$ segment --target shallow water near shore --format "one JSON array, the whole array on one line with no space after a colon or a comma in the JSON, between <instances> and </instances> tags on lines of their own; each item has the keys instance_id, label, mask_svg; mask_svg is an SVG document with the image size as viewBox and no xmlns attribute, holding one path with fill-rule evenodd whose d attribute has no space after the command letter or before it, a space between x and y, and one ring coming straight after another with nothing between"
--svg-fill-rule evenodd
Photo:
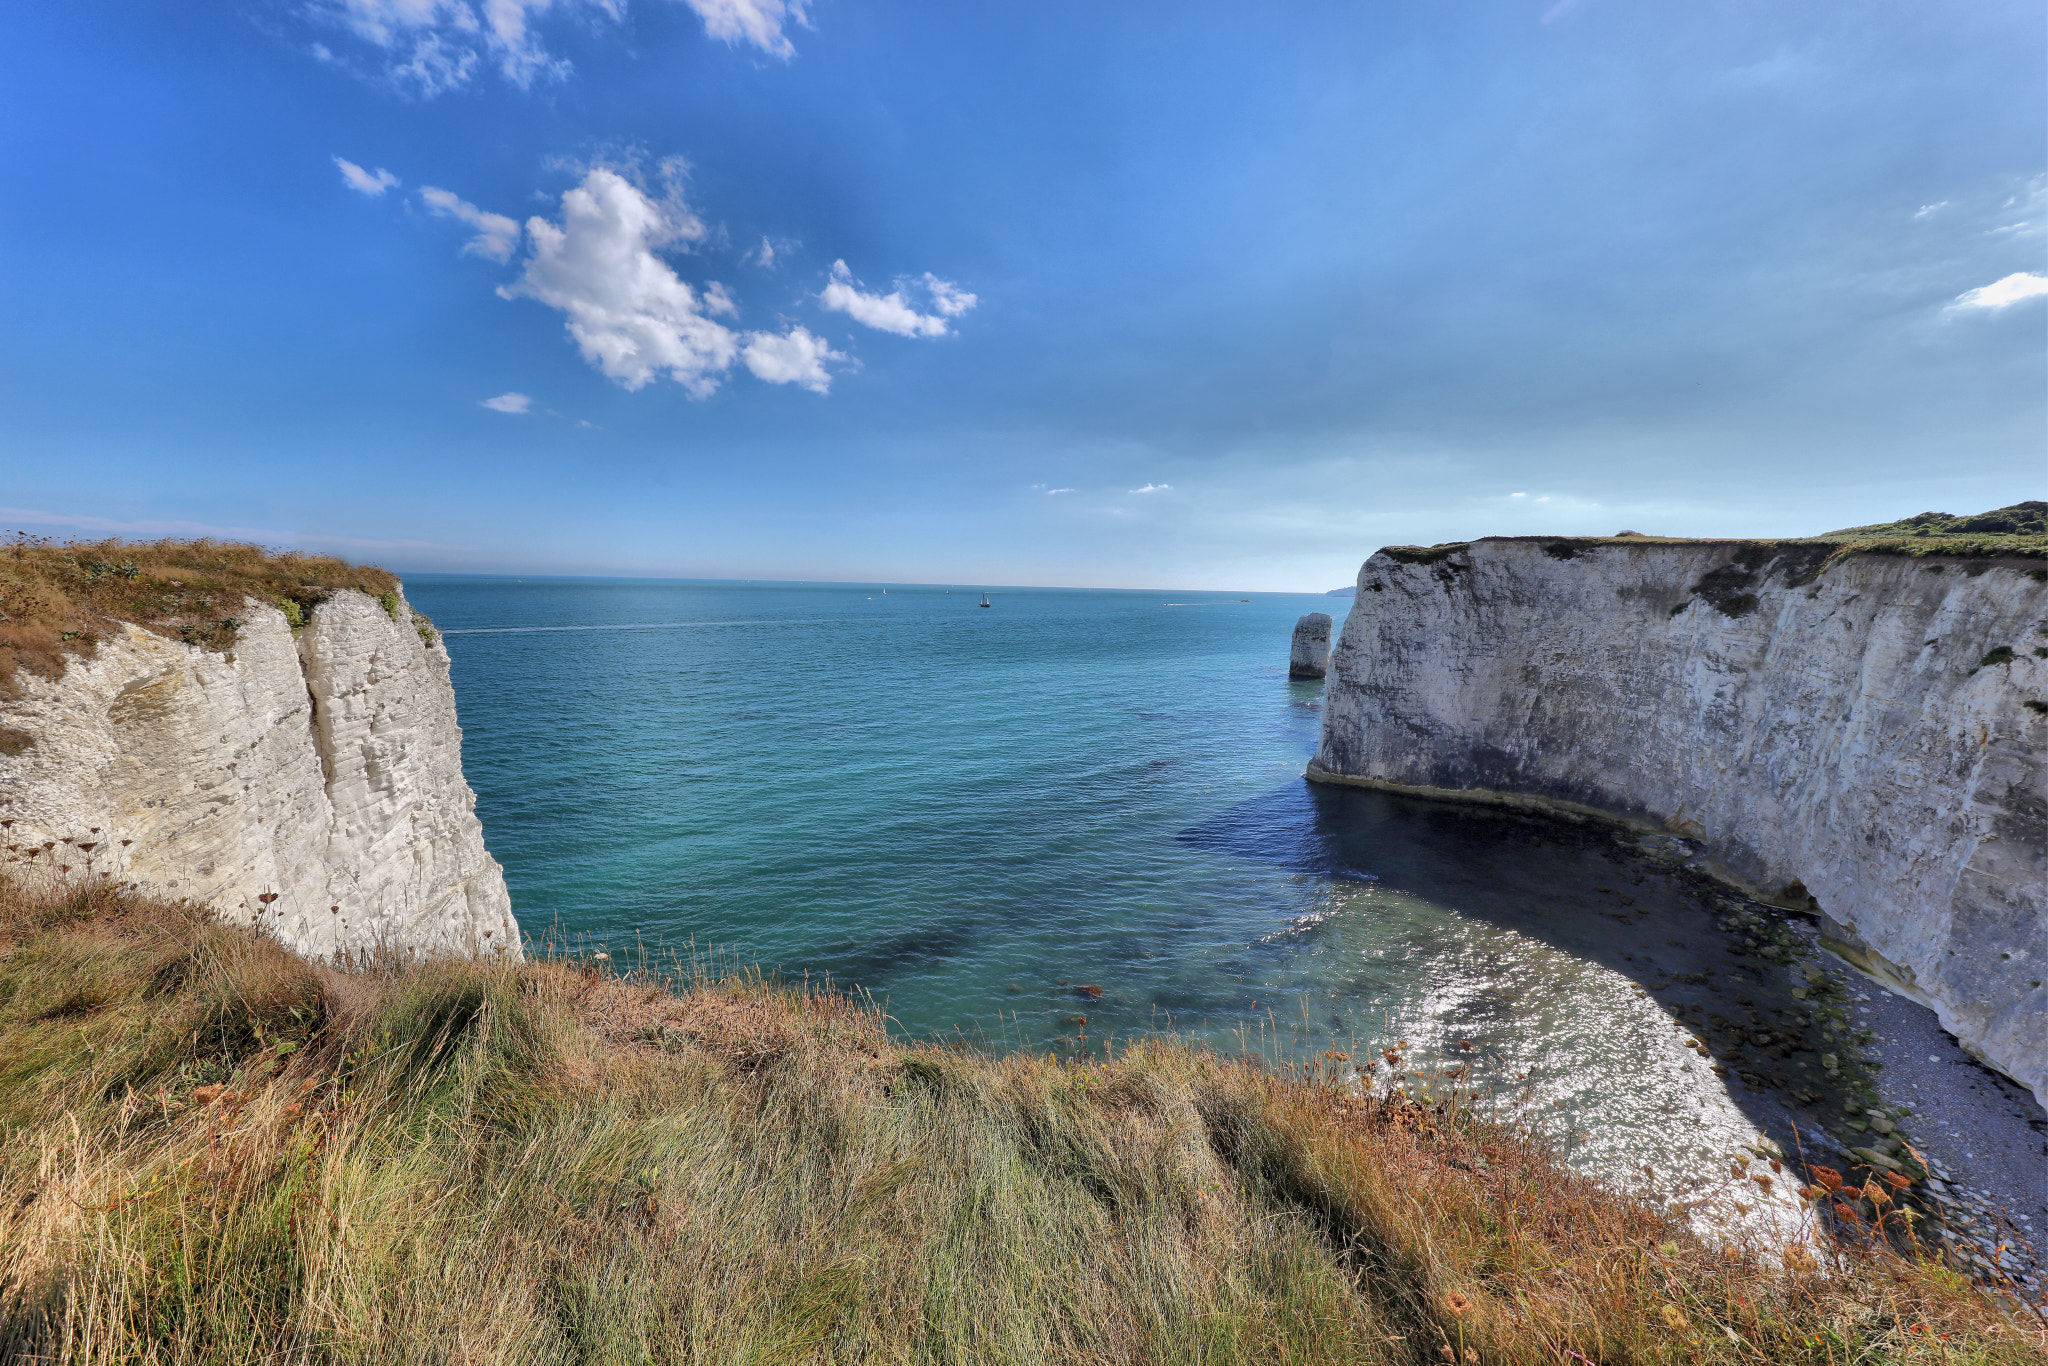
<instances>
[{"instance_id":1,"label":"shallow water near shore","mask_svg":"<svg viewBox=\"0 0 2048 1366\"><path fill-rule=\"evenodd\" d=\"M1425 1074L1450 1069L1542 1117L1581 1166L1644 1180L1672 1197L1699 1193L1759 1131L1789 1141L1791 1116L1839 1099L1813 1048L1789 1049L1797 973L1725 928L1730 906L1677 869L1646 862L1605 835L1303 781L1320 720L1321 684L1286 679L1289 632L1300 613L1348 606L1330 597L1035 589L952 587L411 577L407 593L446 632L478 809L528 937L607 947L614 955L717 952L723 962L830 979L875 995L903 1035L1086 1052L1152 1029L1290 1060L1340 1053L1362 1064L1392 1046ZM1692 1042L1711 1018L1745 1049L1754 1035L1777 1047L1756 1087L1720 1075Z\"/></svg>"}]
</instances>

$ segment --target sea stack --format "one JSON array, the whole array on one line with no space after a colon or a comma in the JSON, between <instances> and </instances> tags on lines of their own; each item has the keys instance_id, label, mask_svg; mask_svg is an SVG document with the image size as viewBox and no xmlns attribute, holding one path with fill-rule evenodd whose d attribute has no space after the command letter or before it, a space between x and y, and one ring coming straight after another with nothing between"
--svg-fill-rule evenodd
<instances>
[{"instance_id":1,"label":"sea stack","mask_svg":"<svg viewBox=\"0 0 2048 1366\"><path fill-rule=\"evenodd\" d=\"M1293 679L1319 679L1325 677L1328 665L1334 619L1328 613L1312 612L1301 617L1294 628L1290 657L1289 676Z\"/></svg>"}]
</instances>

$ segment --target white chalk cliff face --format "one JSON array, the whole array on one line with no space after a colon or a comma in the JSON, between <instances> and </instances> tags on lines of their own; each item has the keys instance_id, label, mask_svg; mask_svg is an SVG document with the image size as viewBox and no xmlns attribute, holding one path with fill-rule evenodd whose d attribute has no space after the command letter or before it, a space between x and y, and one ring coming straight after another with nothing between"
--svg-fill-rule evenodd
<instances>
[{"instance_id":1,"label":"white chalk cliff face","mask_svg":"<svg viewBox=\"0 0 2048 1366\"><path fill-rule=\"evenodd\" d=\"M1308 776L1618 819L1699 840L1707 869L1763 898L1819 913L1839 952L1931 1008L1967 1048L2048 1100L2048 722L2048 592L2040 559L1968 560L1857 554L1823 568L1829 545L1751 542L1672 544L1498 539L1478 541L1435 558L1377 553L1361 569L1356 600L1332 656L1321 742Z\"/></svg>"},{"instance_id":2,"label":"white chalk cliff face","mask_svg":"<svg viewBox=\"0 0 2048 1366\"><path fill-rule=\"evenodd\" d=\"M277 607L249 600L235 649L224 657L128 625L54 680L22 675L20 698L0 701L0 723L34 737L18 756L0 755L0 819L11 820L0 846L54 847L27 865L138 882L147 890L209 904L227 920L261 924L290 947L317 958L389 947L436 953L520 953L520 942L501 868L486 850L465 778L446 650L417 628L402 597L395 613L352 590L323 602L296 636Z\"/></svg>"}]
</instances>

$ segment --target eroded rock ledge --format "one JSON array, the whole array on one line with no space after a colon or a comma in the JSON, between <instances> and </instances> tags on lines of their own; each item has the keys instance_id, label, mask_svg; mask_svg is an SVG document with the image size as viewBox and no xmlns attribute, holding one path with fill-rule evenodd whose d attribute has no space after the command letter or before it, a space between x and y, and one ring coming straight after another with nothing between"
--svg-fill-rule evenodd
<instances>
[{"instance_id":1,"label":"eroded rock ledge","mask_svg":"<svg viewBox=\"0 0 2048 1366\"><path fill-rule=\"evenodd\" d=\"M1702 842L1707 870L1759 897L1818 914L1837 951L1932 1009L1968 1049L2048 1099L2048 773L2048 576L2040 559L1847 554L1815 542L1689 542L1498 537L1463 545L1376 553L1360 570L1356 601L1332 655L1321 740L1309 777L1526 806L1677 833Z\"/></svg>"},{"instance_id":2,"label":"eroded rock ledge","mask_svg":"<svg viewBox=\"0 0 2048 1366\"><path fill-rule=\"evenodd\" d=\"M486 850L463 769L447 652L397 593L384 604L359 591L340 591L319 605L296 633L279 607L249 599L232 652L214 653L124 624L53 679L23 674L14 699L0 700L0 723L30 741L0 756L0 807L10 859L52 877L111 876L150 891L207 903L229 920L262 924L290 947L318 958L383 949L518 955L521 944L501 868Z\"/></svg>"}]
</instances>

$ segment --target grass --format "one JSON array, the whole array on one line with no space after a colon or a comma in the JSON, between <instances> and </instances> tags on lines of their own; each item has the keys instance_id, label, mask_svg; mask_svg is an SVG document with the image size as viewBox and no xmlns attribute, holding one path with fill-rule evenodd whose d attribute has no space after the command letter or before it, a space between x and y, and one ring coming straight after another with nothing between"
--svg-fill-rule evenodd
<instances>
[{"instance_id":1,"label":"grass","mask_svg":"<svg viewBox=\"0 0 2048 1366\"><path fill-rule=\"evenodd\" d=\"M295 627L303 625L317 605L338 590L353 589L396 603L397 578L382 569L352 565L341 559L210 540L59 542L20 533L0 549L0 698L11 694L17 670L60 678L70 656L89 656L117 623L126 622L202 648L224 652L234 647L246 598L279 606Z\"/></svg>"},{"instance_id":2,"label":"grass","mask_svg":"<svg viewBox=\"0 0 2048 1366\"><path fill-rule=\"evenodd\" d=\"M1627 530L1610 537L1500 537L1488 539L1539 542L1548 556L1567 560L1595 547L1614 545L1706 545L1733 544L1791 550L1807 547L1833 547L1830 553L1815 559L1807 581L1825 567L1855 554L1952 557L1981 562L1999 558L2048 559L2048 502L2029 501L1967 517L1929 511L1897 522L1850 528L1805 538L1740 540L1655 536ZM1429 564L1467 548L1468 543L1447 543L1431 547L1391 546L1379 552L1403 563ZM2034 568L2025 571L2037 579L2048 578L2048 569ZM1967 570L1979 574L1989 566L1981 563Z\"/></svg>"},{"instance_id":3,"label":"grass","mask_svg":"<svg viewBox=\"0 0 2048 1366\"><path fill-rule=\"evenodd\" d=\"M1359 1091L1339 1065L1291 1072L1154 1039L1088 1062L902 1044L865 1001L749 975L669 989L594 959L315 966L256 933L107 885L36 886L0 880L0 1360L13 1362L1396 1363L2037 1363L2048 1344L2037 1317L1938 1263L1865 1241L1809 1254L1710 1245L1649 1202L1572 1175L1526 1135L1393 1085Z\"/></svg>"}]
</instances>

